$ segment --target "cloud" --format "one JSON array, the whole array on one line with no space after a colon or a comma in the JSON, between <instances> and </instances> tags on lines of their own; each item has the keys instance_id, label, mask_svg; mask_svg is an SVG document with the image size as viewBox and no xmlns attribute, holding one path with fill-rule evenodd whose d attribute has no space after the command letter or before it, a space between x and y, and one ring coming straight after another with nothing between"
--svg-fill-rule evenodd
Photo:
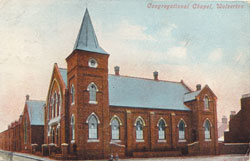
<instances>
[{"instance_id":1,"label":"cloud","mask_svg":"<svg viewBox=\"0 0 250 161\"><path fill-rule=\"evenodd\" d=\"M168 52L167 51L167 55L171 58L177 58L182 59L186 57L187 53L187 48L185 47L175 47L177 46L170 48Z\"/></svg>"},{"instance_id":2,"label":"cloud","mask_svg":"<svg viewBox=\"0 0 250 161\"><path fill-rule=\"evenodd\" d=\"M146 27L145 27L138 25L132 24L128 21L122 21L119 26L118 31L118 33L117 34L124 39L133 40L144 40L155 41L155 39L150 35L146 33L145 34Z\"/></svg>"},{"instance_id":3,"label":"cloud","mask_svg":"<svg viewBox=\"0 0 250 161\"><path fill-rule=\"evenodd\" d=\"M218 61L222 58L223 54L223 52L221 48L218 48L214 50L209 54L209 60L214 61Z\"/></svg>"}]
</instances>

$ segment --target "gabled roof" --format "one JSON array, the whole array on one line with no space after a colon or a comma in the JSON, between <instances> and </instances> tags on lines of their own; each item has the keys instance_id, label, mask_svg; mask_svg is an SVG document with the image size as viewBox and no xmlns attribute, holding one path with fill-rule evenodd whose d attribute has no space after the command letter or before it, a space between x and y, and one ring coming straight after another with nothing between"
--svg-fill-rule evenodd
<instances>
[{"instance_id":1,"label":"gabled roof","mask_svg":"<svg viewBox=\"0 0 250 161\"><path fill-rule=\"evenodd\" d=\"M67 69L61 68L59 68L59 71L61 75L66 86L67 88Z\"/></svg>"},{"instance_id":2,"label":"gabled roof","mask_svg":"<svg viewBox=\"0 0 250 161\"><path fill-rule=\"evenodd\" d=\"M184 97L184 102L186 102L191 101L196 99L196 96L200 94L201 90L197 90L199 91L190 92L185 94Z\"/></svg>"},{"instance_id":3,"label":"gabled roof","mask_svg":"<svg viewBox=\"0 0 250 161\"><path fill-rule=\"evenodd\" d=\"M30 124L33 125L44 125L44 108L43 108L45 104L45 101L29 100L26 101L26 102L28 110L30 120Z\"/></svg>"},{"instance_id":4,"label":"gabled roof","mask_svg":"<svg viewBox=\"0 0 250 161\"><path fill-rule=\"evenodd\" d=\"M151 79L147 79L131 77L111 75L108 76L109 90L109 105L112 106L128 107L143 108L164 109L173 110L177 110L190 111L190 109L185 106L183 100L185 93L190 92L183 83L179 82L157 81ZM67 78L67 69L60 68L60 72L66 84Z\"/></svg>"},{"instance_id":5,"label":"gabled roof","mask_svg":"<svg viewBox=\"0 0 250 161\"><path fill-rule=\"evenodd\" d=\"M156 81L155 80L138 78L130 77L119 76L113 75L109 75L108 79L109 83L109 102L110 106L122 106L126 107L149 108L160 109L179 110L190 111L190 109L185 106L183 101L183 97L185 93L190 92L182 83L178 82Z\"/></svg>"},{"instance_id":6,"label":"gabled roof","mask_svg":"<svg viewBox=\"0 0 250 161\"><path fill-rule=\"evenodd\" d=\"M94 52L103 54L107 54L107 52L102 49L99 45L94 29L89 15L88 9L86 9L82 22L77 38L75 43L74 50L79 49L77 50L82 50Z\"/></svg>"}]
</instances>

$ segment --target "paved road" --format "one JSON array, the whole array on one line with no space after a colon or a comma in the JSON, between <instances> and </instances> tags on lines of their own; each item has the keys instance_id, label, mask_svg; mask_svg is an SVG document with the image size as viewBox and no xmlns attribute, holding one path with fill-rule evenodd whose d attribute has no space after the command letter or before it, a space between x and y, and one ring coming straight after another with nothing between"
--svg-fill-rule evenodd
<instances>
[{"instance_id":1,"label":"paved road","mask_svg":"<svg viewBox=\"0 0 250 161\"><path fill-rule=\"evenodd\" d=\"M223 155L219 156L206 156L190 157L176 157L160 158L153 158L133 159L120 159L120 161L247 161L248 158L242 155Z\"/></svg>"}]
</instances>

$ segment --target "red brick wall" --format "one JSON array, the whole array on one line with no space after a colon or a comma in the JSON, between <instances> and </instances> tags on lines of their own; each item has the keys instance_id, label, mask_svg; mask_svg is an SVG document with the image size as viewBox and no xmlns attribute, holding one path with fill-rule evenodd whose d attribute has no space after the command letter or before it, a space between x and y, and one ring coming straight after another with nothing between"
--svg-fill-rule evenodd
<instances>
[{"instance_id":1,"label":"red brick wall","mask_svg":"<svg viewBox=\"0 0 250 161\"><path fill-rule=\"evenodd\" d=\"M250 125L250 97L246 97L241 99L241 110L234 116L232 118L229 122L229 132L225 132L225 142L230 143L248 143L250 140L250 129L245 127L249 127Z\"/></svg>"},{"instance_id":2,"label":"red brick wall","mask_svg":"<svg viewBox=\"0 0 250 161\"><path fill-rule=\"evenodd\" d=\"M99 54L83 51L76 50L67 58L68 70L68 87L70 92L71 85L74 84L75 90L75 104L71 105L72 100L69 100L69 120L74 113L75 119L75 140L77 149L77 153L79 157L84 159L101 158L107 158L109 154L109 143L108 139L110 134L109 133L109 126L107 126L109 121L108 90L108 55ZM98 125L98 138L99 142L88 142L88 125L86 121L88 117L93 111L98 117L100 122ZM97 104L89 104L89 93L87 90L88 85L92 82L95 83L98 89L97 96ZM90 58L94 58L98 63L98 68L92 68L88 67L88 62ZM70 143L70 150L73 151L73 144ZM72 138L71 133L70 133L69 138ZM70 126L70 120L68 124L70 128ZM69 95L70 99L72 97Z\"/></svg>"}]
</instances>

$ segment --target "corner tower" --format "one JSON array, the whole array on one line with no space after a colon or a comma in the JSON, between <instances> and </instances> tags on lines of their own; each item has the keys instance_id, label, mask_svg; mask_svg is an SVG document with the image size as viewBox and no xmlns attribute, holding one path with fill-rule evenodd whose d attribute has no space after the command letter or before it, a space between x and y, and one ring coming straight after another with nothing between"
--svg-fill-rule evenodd
<instances>
[{"instance_id":1,"label":"corner tower","mask_svg":"<svg viewBox=\"0 0 250 161\"><path fill-rule=\"evenodd\" d=\"M109 154L109 143L110 139L109 128L109 111L108 78L108 62L109 54L100 47L91 21L88 10L86 9L78 35L75 44L73 51L66 59L68 72L67 71L68 87L69 91L68 110L69 130L68 135L70 146L70 151L76 153L79 158L87 159L98 158L107 158Z\"/></svg>"}]
</instances>

